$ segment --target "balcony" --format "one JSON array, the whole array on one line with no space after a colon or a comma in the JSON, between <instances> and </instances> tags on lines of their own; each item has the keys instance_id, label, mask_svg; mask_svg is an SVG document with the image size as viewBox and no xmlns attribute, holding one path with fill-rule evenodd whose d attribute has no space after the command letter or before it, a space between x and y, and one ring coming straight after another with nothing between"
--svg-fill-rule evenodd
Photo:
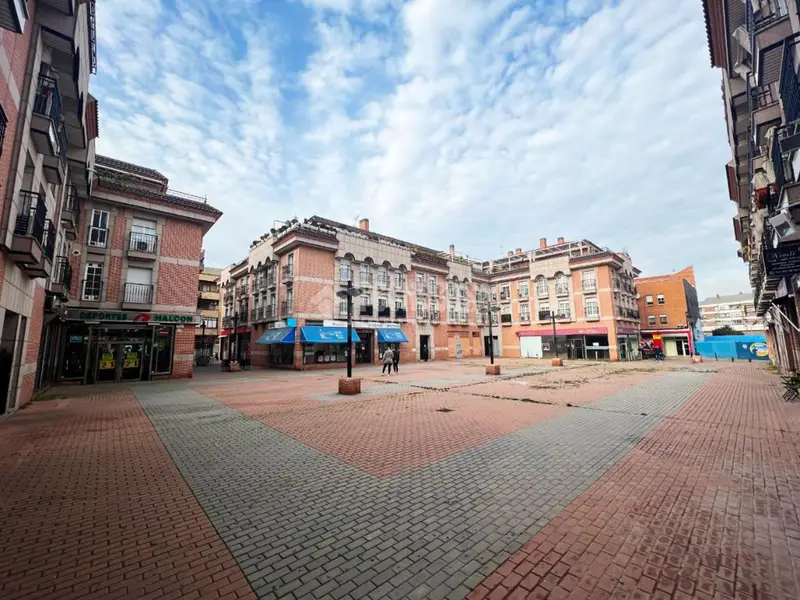
<instances>
[{"instance_id":1,"label":"balcony","mask_svg":"<svg viewBox=\"0 0 800 600\"><path fill-rule=\"evenodd\" d=\"M359 315L362 316L372 316L373 314L373 306L371 305L361 305L359 308Z\"/></svg>"},{"instance_id":2,"label":"balcony","mask_svg":"<svg viewBox=\"0 0 800 600\"><path fill-rule=\"evenodd\" d=\"M551 311L549 310L541 310L539 311L538 312L538 321L550 321L551 319Z\"/></svg>"},{"instance_id":3,"label":"balcony","mask_svg":"<svg viewBox=\"0 0 800 600\"><path fill-rule=\"evenodd\" d=\"M46 219L42 239L42 257L38 262L23 264L21 266L24 272L31 278L45 278L50 276L50 271L54 255L57 232L53 223L50 219Z\"/></svg>"},{"instance_id":4,"label":"balcony","mask_svg":"<svg viewBox=\"0 0 800 600\"><path fill-rule=\"evenodd\" d=\"M518 290L518 294L519 300L525 301L524 300L529 300L529 294L527 290Z\"/></svg>"},{"instance_id":5,"label":"balcony","mask_svg":"<svg viewBox=\"0 0 800 600\"><path fill-rule=\"evenodd\" d=\"M250 322L249 317L249 312L247 309L247 305L243 305L238 313L239 317L239 325L245 325Z\"/></svg>"},{"instance_id":6,"label":"balcony","mask_svg":"<svg viewBox=\"0 0 800 600\"><path fill-rule=\"evenodd\" d=\"M398 277L400 278L395 278L395 289L400 290L405 290L406 284L406 279L403 277Z\"/></svg>"},{"instance_id":7,"label":"balcony","mask_svg":"<svg viewBox=\"0 0 800 600\"><path fill-rule=\"evenodd\" d=\"M488 322L486 318L483 313L479 311L476 315L476 324L479 326L485 326Z\"/></svg>"},{"instance_id":8,"label":"balcony","mask_svg":"<svg viewBox=\"0 0 800 600\"><path fill-rule=\"evenodd\" d=\"M469 322L469 314L466 312L461 312L457 314L457 319L460 324L468 324Z\"/></svg>"},{"instance_id":9,"label":"balcony","mask_svg":"<svg viewBox=\"0 0 800 600\"><path fill-rule=\"evenodd\" d=\"M125 283L123 295L123 308L140 308L150 306L153 300L153 284Z\"/></svg>"},{"instance_id":10,"label":"balcony","mask_svg":"<svg viewBox=\"0 0 800 600\"><path fill-rule=\"evenodd\" d=\"M360 272L358 281L360 286L365 287L371 287L373 284L373 277L372 273Z\"/></svg>"},{"instance_id":11,"label":"balcony","mask_svg":"<svg viewBox=\"0 0 800 600\"><path fill-rule=\"evenodd\" d=\"M81 280L80 291L80 299L84 302L101 302L103 298L104 286L104 281L96 278Z\"/></svg>"},{"instance_id":12,"label":"balcony","mask_svg":"<svg viewBox=\"0 0 800 600\"><path fill-rule=\"evenodd\" d=\"M407 313L406 309L402 308L397 308L395 311L395 317L398 319L406 319L407 317Z\"/></svg>"},{"instance_id":13,"label":"balcony","mask_svg":"<svg viewBox=\"0 0 800 600\"><path fill-rule=\"evenodd\" d=\"M294 269L293 265L284 265L281 269L281 282L285 284L289 284L293 283L294 275Z\"/></svg>"},{"instance_id":14,"label":"balcony","mask_svg":"<svg viewBox=\"0 0 800 600\"><path fill-rule=\"evenodd\" d=\"M583 280L581 284L582 291L585 293L597 293L597 284L596 280Z\"/></svg>"},{"instance_id":15,"label":"balcony","mask_svg":"<svg viewBox=\"0 0 800 600\"><path fill-rule=\"evenodd\" d=\"M509 313L502 313L500 316L500 321L503 326L510 326L512 323L512 315Z\"/></svg>"},{"instance_id":16,"label":"balcony","mask_svg":"<svg viewBox=\"0 0 800 600\"><path fill-rule=\"evenodd\" d=\"M428 311L424 309L420 310L418 309L416 312L416 319L419 321L428 321L429 319L429 315Z\"/></svg>"},{"instance_id":17,"label":"balcony","mask_svg":"<svg viewBox=\"0 0 800 600\"><path fill-rule=\"evenodd\" d=\"M353 271L348 268L340 268L339 273L339 279L340 283L345 284L353 279Z\"/></svg>"},{"instance_id":18,"label":"balcony","mask_svg":"<svg viewBox=\"0 0 800 600\"><path fill-rule=\"evenodd\" d=\"M433 296L437 296L439 295L441 291L439 286L437 285L430 285L429 283L428 287L428 291L429 295Z\"/></svg>"},{"instance_id":19,"label":"balcony","mask_svg":"<svg viewBox=\"0 0 800 600\"><path fill-rule=\"evenodd\" d=\"M267 282L265 276L256 277L254 284L254 291L259 292L265 290L267 287Z\"/></svg>"},{"instance_id":20,"label":"balcony","mask_svg":"<svg viewBox=\"0 0 800 600\"><path fill-rule=\"evenodd\" d=\"M508 291L501 291L500 294L500 301L502 302L506 302L510 301L511 297L510 292Z\"/></svg>"},{"instance_id":21,"label":"balcony","mask_svg":"<svg viewBox=\"0 0 800 600\"><path fill-rule=\"evenodd\" d=\"M37 151L44 156L45 176L50 183L60 184L64 181L66 158L66 137L62 121L62 102L57 79L41 74L38 79L30 129L33 143Z\"/></svg>"},{"instance_id":22,"label":"balcony","mask_svg":"<svg viewBox=\"0 0 800 600\"><path fill-rule=\"evenodd\" d=\"M267 274L266 279L266 284L268 288L275 288L276 284L276 276L274 271L270 270Z\"/></svg>"},{"instance_id":23,"label":"balcony","mask_svg":"<svg viewBox=\"0 0 800 600\"><path fill-rule=\"evenodd\" d=\"M423 284L417 283L416 288L416 294L419 295L427 295L427 287Z\"/></svg>"},{"instance_id":24,"label":"balcony","mask_svg":"<svg viewBox=\"0 0 800 600\"><path fill-rule=\"evenodd\" d=\"M387 306L385 307L379 307L378 310L378 317L381 318L391 318L391 309Z\"/></svg>"},{"instance_id":25,"label":"balcony","mask_svg":"<svg viewBox=\"0 0 800 600\"><path fill-rule=\"evenodd\" d=\"M556 319L559 320L566 321L570 321L572 320L571 313L570 309L562 309L564 310L559 310L556 315Z\"/></svg>"},{"instance_id":26,"label":"balcony","mask_svg":"<svg viewBox=\"0 0 800 600\"><path fill-rule=\"evenodd\" d=\"M537 297L540 299L544 299L549 298L549 289L546 287L538 287L537 285Z\"/></svg>"},{"instance_id":27,"label":"balcony","mask_svg":"<svg viewBox=\"0 0 800 600\"><path fill-rule=\"evenodd\" d=\"M70 185L67 191L67 195L61 213L61 223L69 240L75 240L77 235L76 230L80 221L80 201L76 186Z\"/></svg>"},{"instance_id":28,"label":"balcony","mask_svg":"<svg viewBox=\"0 0 800 600\"><path fill-rule=\"evenodd\" d=\"M157 245L158 237L152 234L132 231L129 235L128 252L128 256L135 258L145 259L154 260L157 252Z\"/></svg>"},{"instance_id":29,"label":"balcony","mask_svg":"<svg viewBox=\"0 0 800 600\"><path fill-rule=\"evenodd\" d=\"M559 296L568 296L569 294L569 286L567 285L559 285L557 284L555 288L556 295Z\"/></svg>"},{"instance_id":30,"label":"balcony","mask_svg":"<svg viewBox=\"0 0 800 600\"><path fill-rule=\"evenodd\" d=\"M238 320L231 316L227 316L222 318L222 325L223 329L233 329L238 322Z\"/></svg>"},{"instance_id":31,"label":"balcony","mask_svg":"<svg viewBox=\"0 0 800 600\"><path fill-rule=\"evenodd\" d=\"M12 243L10 253L13 260L21 264L37 264L43 260L44 252L43 241L46 219L46 209L44 195L28 191L22 191L19 196L20 210L16 218Z\"/></svg>"},{"instance_id":32,"label":"balcony","mask_svg":"<svg viewBox=\"0 0 800 600\"><path fill-rule=\"evenodd\" d=\"M293 301L281 301L281 316L285 316L290 315L294 312Z\"/></svg>"},{"instance_id":33,"label":"balcony","mask_svg":"<svg viewBox=\"0 0 800 600\"><path fill-rule=\"evenodd\" d=\"M106 249L108 244L109 230L104 227L90 226L87 235L87 245L90 250L94 249L101 250Z\"/></svg>"},{"instance_id":34,"label":"balcony","mask_svg":"<svg viewBox=\"0 0 800 600\"><path fill-rule=\"evenodd\" d=\"M433 322L438 322L441 320L441 316L440 311L436 310L432 310L429 314L430 314L430 320Z\"/></svg>"},{"instance_id":35,"label":"balcony","mask_svg":"<svg viewBox=\"0 0 800 600\"><path fill-rule=\"evenodd\" d=\"M269 304L262 307L263 315L263 321L273 321L277 319L276 308L274 304Z\"/></svg>"},{"instance_id":36,"label":"balcony","mask_svg":"<svg viewBox=\"0 0 800 600\"><path fill-rule=\"evenodd\" d=\"M585 313L585 317L586 321L599 321L600 317L599 312L597 311L591 311L590 309L586 309Z\"/></svg>"},{"instance_id":37,"label":"balcony","mask_svg":"<svg viewBox=\"0 0 800 600\"><path fill-rule=\"evenodd\" d=\"M391 283L390 279L387 275L379 274L377 280L377 284L378 288L383 289L389 289Z\"/></svg>"},{"instance_id":38,"label":"balcony","mask_svg":"<svg viewBox=\"0 0 800 600\"><path fill-rule=\"evenodd\" d=\"M66 256L56 256L51 273L50 286L49 291L64 301L69 300L69 291L71 287L72 277L72 268Z\"/></svg>"},{"instance_id":39,"label":"balcony","mask_svg":"<svg viewBox=\"0 0 800 600\"><path fill-rule=\"evenodd\" d=\"M264 307L259 307L251 310L250 319L252 323L257 323L263 320L264 311Z\"/></svg>"},{"instance_id":40,"label":"balcony","mask_svg":"<svg viewBox=\"0 0 800 600\"><path fill-rule=\"evenodd\" d=\"M223 303L226 304L232 303L234 296L233 291L229 290L223 294Z\"/></svg>"},{"instance_id":41,"label":"balcony","mask_svg":"<svg viewBox=\"0 0 800 600\"><path fill-rule=\"evenodd\" d=\"M520 313L519 319L521 323L526 323L526 324L530 323L530 313Z\"/></svg>"}]
</instances>

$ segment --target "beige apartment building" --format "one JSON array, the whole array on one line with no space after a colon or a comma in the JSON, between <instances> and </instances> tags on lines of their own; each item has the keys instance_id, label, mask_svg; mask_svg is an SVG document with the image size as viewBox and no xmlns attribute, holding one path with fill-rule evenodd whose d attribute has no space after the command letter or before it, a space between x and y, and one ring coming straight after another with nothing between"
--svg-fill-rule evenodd
<instances>
[{"instance_id":1,"label":"beige apartment building","mask_svg":"<svg viewBox=\"0 0 800 600\"><path fill-rule=\"evenodd\" d=\"M764 319L757 316L752 293L740 293L732 295L718 295L707 298L700 303L700 314L702 321L702 328L705 335L710 335L713 331L722 327L729 327L744 334L759 334L765 332Z\"/></svg>"},{"instance_id":2,"label":"beige apartment building","mask_svg":"<svg viewBox=\"0 0 800 600\"><path fill-rule=\"evenodd\" d=\"M738 254L748 266L756 316L767 321L767 340L772 358L782 371L793 372L800 368L800 322L796 298L800 268L800 89L797 75L800 58L797 35L800 31L798 0L702 0L712 67L720 68L728 139L732 158L724 168L729 194L736 208L732 233L740 245Z\"/></svg>"},{"instance_id":3,"label":"beige apartment building","mask_svg":"<svg viewBox=\"0 0 800 600\"><path fill-rule=\"evenodd\" d=\"M220 296L219 281L222 269L203 266L198 278L197 307L200 318L200 322L195 331L195 355L203 355L216 356L219 352L219 328Z\"/></svg>"},{"instance_id":4,"label":"beige apartment building","mask_svg":"<svg viewBox=\"0 0 800 600\"><path fill-rule=\"evenodd\" d=\"M351 284L359 290L353 299L353 351L355 364L375 364L387 346L399 350L402 362L468 358L488 355L493 345L495 355L510 357L544 357L556 355L616 360L629 358L638 350L639 324L633 281L639 273L627 255L610 251L588 241L547 243L543 238L535 251L518 249L497 260L479 261L457 253L454 245L444 252L374 232L365 218L357 227L315 216L305 220L284 222L253 242L247 257L223 270L220 277L221 303L221 357L248 360L254 365L306 369L330 367L346 361L346 336L347 300L336 294ZM551 313L555 315L556 338Z\"/></svg>"}]
</instances>

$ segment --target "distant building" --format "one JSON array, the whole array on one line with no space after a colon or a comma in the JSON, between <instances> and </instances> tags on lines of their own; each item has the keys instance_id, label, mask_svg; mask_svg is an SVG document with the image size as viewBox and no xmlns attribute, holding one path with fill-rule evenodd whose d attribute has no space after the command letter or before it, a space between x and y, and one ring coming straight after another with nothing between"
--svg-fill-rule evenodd
<instances>
[{"instance_id":1,"label":"distant building","mask_svg":"<svg viewBox=\"0 0 800 600\"><path fill-rule=\"evenodd\" d=\"M718 295L706 299L700 303L703 332L708 335L714 330L726 326L743 333L765 333L765 327L763 319L757 316L752 293L738 293L740 294L722 296Z\"/></svg>"},{"instance_id":2,"label":"distant building","mask_svg":"<svg viewBox=\"0 0 800 600\"><path fill-rule=\"evenodd\" d=\"M222 270L218 268L204 267L199 276L197 306L200 317L200 323L195 330L195 354L206 354L213 355L219 353L219 322L220 298L219 281Z\"/></svg>"},{"instance_id":3,"label":"distant building","mask_svg":"<svg viewBox=\"0 0 800 600\"><path fill-rule=\"evenodd\" d=\"M641 319L641 333L643 341L651 341L653 345L662 348L666 356L690 356L694 351L694 335L695 325L700 317L693 267L689 266L679 272L667 275L636 278L635 284L639 299L639 311Z\"/></svg>"}]
</instances>

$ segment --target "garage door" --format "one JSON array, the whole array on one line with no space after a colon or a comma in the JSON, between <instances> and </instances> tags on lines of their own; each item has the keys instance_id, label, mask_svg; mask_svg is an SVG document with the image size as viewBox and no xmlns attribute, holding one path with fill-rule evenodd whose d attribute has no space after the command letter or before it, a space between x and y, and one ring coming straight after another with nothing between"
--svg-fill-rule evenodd
<instances>
[{"instance_id":1,"label":"garage door","mask_svg":"<svg viewBox=\"0 0 800 600\"><path fill-rule=\"evenodd\" d=\"M526 336L524 337L520 337L520 350L522 358L542 358L542 338L539 336Z\"/></svg>"}]
</instances>

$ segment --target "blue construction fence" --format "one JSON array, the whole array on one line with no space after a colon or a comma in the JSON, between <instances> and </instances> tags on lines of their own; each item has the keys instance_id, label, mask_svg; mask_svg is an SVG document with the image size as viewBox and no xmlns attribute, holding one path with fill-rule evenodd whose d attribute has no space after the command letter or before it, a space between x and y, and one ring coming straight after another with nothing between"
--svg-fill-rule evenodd
<instances>
[{"instance_id":1,"label":"blue construction fence","mask_svg":"<svg viewBox=\"0 0 800 600\"><path fill-rule=\"evenodd\" d=\"M720 359L759 360L768 360L769 358L765 335L741 335L739 336L708 336L701 342L695 342L696 350L702 357L710 359L716 358Z\"/></svg>"}]
</instances>

